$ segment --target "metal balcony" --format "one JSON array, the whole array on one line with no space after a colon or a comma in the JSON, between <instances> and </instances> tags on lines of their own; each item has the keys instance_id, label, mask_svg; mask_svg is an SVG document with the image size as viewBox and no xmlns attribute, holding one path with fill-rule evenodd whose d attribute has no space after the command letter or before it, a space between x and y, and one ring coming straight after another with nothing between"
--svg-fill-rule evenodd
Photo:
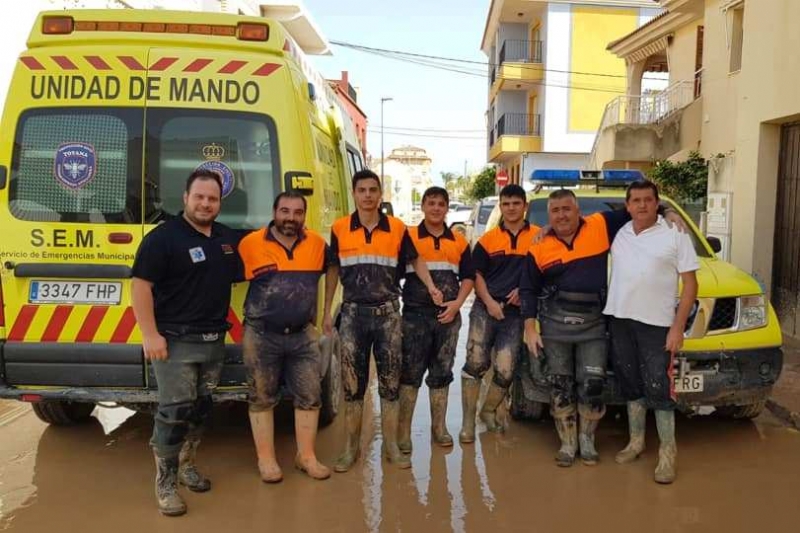
<instances>
[{"instance_id":1,"label":"metal balcony","mask_svg":"<svg viewBox=\"0 0 800 533\"><path fill-rule=\"evenodd\" d=\"M542 63L542 49L543 51L542 41L514 40L505 40L501 48L499 58L499 63L502 64L506 62L529 63Z\"/></svg>"}]
</instances>

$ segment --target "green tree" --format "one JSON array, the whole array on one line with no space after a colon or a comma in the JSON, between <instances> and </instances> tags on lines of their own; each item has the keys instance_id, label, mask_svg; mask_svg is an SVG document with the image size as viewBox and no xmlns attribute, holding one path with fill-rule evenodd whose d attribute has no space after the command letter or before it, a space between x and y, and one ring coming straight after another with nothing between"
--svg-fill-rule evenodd
<instances>
[{"instance_id":1,"label":"green tree","mask_svg":"<svg viewBox=\"0 0 800 533\"><path fill-rule=\"evenodd\" d=\"M680 203L693 202L704 199L707 194L708 168L706 160L696 151L692 151L685 161L677 163L669 161L659 161L648 173L648 177L657 184L662 193Z\"/></svg>"},{"instance_id":2,"label":"green tree","mask_svg":"<svg viewBox=\"0 0 800 533\"><path fill-rule=\"evenodd\" d=\"M483 198L494 195L496 190L496 169L492 167L484 167L479 174L472 179L465 192L466 197L472 201L476 201Z\"/></svg>"}]
</instances>

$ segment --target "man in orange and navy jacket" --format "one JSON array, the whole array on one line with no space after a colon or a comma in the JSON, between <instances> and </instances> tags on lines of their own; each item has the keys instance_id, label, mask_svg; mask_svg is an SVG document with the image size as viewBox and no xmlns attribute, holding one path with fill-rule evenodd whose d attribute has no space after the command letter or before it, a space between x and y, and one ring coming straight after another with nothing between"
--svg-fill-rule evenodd
<instances>
[{"instance_id":1,"label":"man in orange and navy jacket","mask_svg":"<svg viewBox=\"0 0 800 533\"><path fill-rule=\"evenodd\" d=\"M442 294L435 286L425 263L419 256L402 221L380 212L382 192L379 177L369 169L353 174L352 185L357 211L334 222L331 231L331 251L343 285L343 301L338 330L341 342L342 369L345 394L346 440L344 451L333 467L336 472L347 472L358 458L364 397L368 382L370 353L374 353L379 383L378 391L381 399L381 418L384 456L401 468L411 468L410 459L398 449L397 440L399 408L399 387L402 357L401 321L399 298L400 294L399 281L406 264L410 262L434 302L442 304ZM331 308L336 287L336 276L327 277L324 317L326 334L332 331Z\"/></svg>"},{"instance_id":2,"label":"man in orange and navy jacket","mask_svg":"<svg viewBox=\"0 0 800 533\"><path fill-rule=\"evenodd\" d=\"M482 236L473 251L473 262L476 273L475 288L477 297L471 309L466 361L462 371L462 388L463 422L459 438L462 443L475 442L475 415L481 380L492 363L492 350L495 350L494 373L480 415L488 430L501 433L505 428L496 420L496 410L504 398L513 378L515 360L523 342L523 325L520 310L519 289L518 285L527 252L533 237L539 231L538 227L530 225L526 219L527 209L526 193L520 185L513 184L505 186L500 192L499 203L503 219L499 226Z\"/></svg>"}]
</instances>

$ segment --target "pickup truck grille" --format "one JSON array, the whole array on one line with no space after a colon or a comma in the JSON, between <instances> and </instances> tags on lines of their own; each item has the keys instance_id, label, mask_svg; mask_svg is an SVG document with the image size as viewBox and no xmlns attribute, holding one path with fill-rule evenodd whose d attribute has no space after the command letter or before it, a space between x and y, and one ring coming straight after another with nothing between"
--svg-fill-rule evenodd
<instances>
[{"instance_id":1,"label":"pickup truck grille","mask_svg":"<svg viewBox=\"0 0 800 533\"><path fill-rule=\"evenodd\" d=\"M737 310L737 298L718 298L715 302L714 309L708 327L708 331L723 330L730 329L735 325Z\"/></svg>"}]
</instances>

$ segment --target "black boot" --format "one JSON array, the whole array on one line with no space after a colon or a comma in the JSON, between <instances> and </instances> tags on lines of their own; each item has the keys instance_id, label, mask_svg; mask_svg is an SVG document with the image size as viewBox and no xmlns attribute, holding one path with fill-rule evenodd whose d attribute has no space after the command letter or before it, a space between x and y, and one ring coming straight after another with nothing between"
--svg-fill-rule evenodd
<instances>
[{"instance_id":1,"label":"black boot","mask_svg":"<svg viewBox=\"0 0 800 533\"><path fill-rule=\"evenodd\" d=\"M179 463L179 459L177 456L171 457L160 457L154 454L157 471L155 485L155 489L159 510L163 515L170 516L179 516L185 514L187 510L186 505L178 493L177 482Z\"/></svg>"},{"instance_id":2,"label":"black boot","mask_svg":"<svg viewBox=\"0 0 800 533\"><path fill-rule=\"evenodd\" d=\"M200 437L188 437L181 450L179 458L180 462L178 476L179 482L193 492L205 492L211 490L211 481L200 473L197 469L196 464L196 454L200 441Z\"/></svg>"}]
</instances>

